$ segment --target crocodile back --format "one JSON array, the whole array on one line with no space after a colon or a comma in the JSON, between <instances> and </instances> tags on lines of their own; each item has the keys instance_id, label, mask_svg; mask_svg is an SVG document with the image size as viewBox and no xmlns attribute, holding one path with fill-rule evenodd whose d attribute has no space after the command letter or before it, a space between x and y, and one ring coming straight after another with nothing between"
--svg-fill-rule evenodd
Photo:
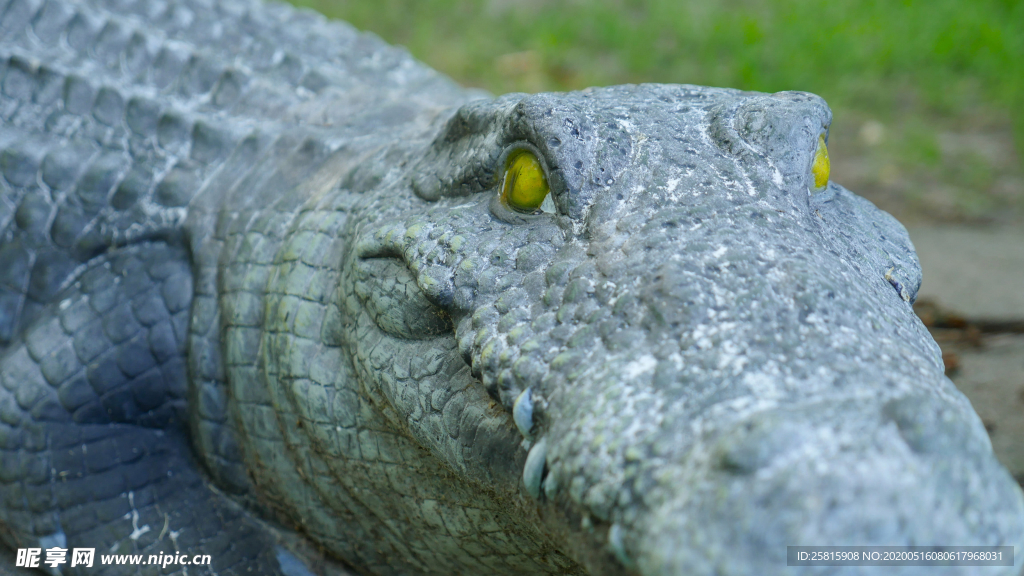
<instances>
[{"instance_id":1,"label":"crocodile back","mask_svg":"<svg viewBox=\"0 0 1024 576\"><path fill-rule=\"evenodd\" d=\"M441 107L459 103L463 92L449 80L411 59L407 54L349 26L285 6L242 1L208 2L12 0L0 3L0 229L0 350L18 334L84 263L116 246L154 239L187 244L186 224L191 214L223 212L226 192L245 178L266 182L268 167L287 160L299 145L333 148L387 119L388 101L415 102ZM204 246L209 227L198 225L196 245Z\"/></svg>"}]
</instances>

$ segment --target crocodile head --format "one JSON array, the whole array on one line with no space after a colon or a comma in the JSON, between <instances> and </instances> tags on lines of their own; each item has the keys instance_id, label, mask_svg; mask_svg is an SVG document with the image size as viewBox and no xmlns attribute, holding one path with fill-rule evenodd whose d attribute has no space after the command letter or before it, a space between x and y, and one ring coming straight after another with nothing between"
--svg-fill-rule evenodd
<instances>
[{"instance_id":1,"label":"crocodile head","mask_svg":"<svg viewBox=\"0 0 1024 576\"><path fill-rule=\"evenodd\" d=\"M832 113L816 95L791 92L770 95L686 86L643 85L595 89L569 94L512 95L466 104L443 123L430 144L395 177L384 178L359 203L337 296L344 314L336 329L350 350L362 389L419 443L465 480L506 496L525 521L539 523L568 554L596 574L782 574L788 545L1024 544L999 535L1024 534L1024 503L1020 490L995 459L980 419L944 374L939 349L911 308L922 274L907 232L891 217L822 175L822 158ZM537 210L518 211L502 197L511 160L525 154L534 159L550 195ZM415 357L424 368L412 376L393 359Z\"/></svg>"}]
</instances>

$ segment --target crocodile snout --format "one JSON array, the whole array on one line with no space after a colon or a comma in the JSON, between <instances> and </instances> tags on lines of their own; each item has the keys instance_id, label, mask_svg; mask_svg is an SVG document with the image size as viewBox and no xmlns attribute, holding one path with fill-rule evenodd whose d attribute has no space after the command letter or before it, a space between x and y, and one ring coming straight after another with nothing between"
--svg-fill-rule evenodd
<instances>
[{"instance_id":1,"label":"crocodile snout","mask_svg":"<svg viewBox=\"0 0 1024 576\"><path fill-rule=\"evenodd\" d=\"M1024 498L1013 480L996 460L979 417L943 373L937 351L903 295L893 290L885 265L906 241L895 226L876 246L837 246L838 233L815 223L830 216L802 219L750 207L732 214L703 214L663 207L612 250L592 249L598 269L615 269L606 263L619 251L618 275L591 287L592 300L606 300L609 313L588 315L620 330L596 327L580 362L553 365L547 381L536 391L547 420L538 435L547 466L534 465L537 500L577 512L583 532L625 571L650 576L689 574L754 575L820 573L786 565L787 546L862 545L893 546L1024 545ZM913 259L901 263L900 274L910 286L921 273ZM937 573L935 567L903 567L901 574ZM600 227L591 241L614 243L614 232L602 237ZM946 574L970 574L971 567L953 567Z\"/></svg>"},{"instance_id":2,"label":"crocodile snout","mask_svg":"<svg viewBox=\"0 0 1024 576\"><path fill-rule=\"evenodd\" d=\"M884 403L854 401L757 412L721 432L714 432L674 463L688 483L656 483L650 512L636 528L634 546L637 570L646 576L688 574L817 574L823 569L786 567L787 546L1020 545L1019 541L1002 541L998 534L1020 534L1021 497L1009 475L996 463L977 419L964 416L965 405L930 396L906 396ZM906 567L889 570L885 574L975 574L978 567ZM1013 567L985 569L995 574L1015 574ZM830 573L859 573L864 568L848 567ZM913 405L913 417L905 410Z\"/></svg>"}]
</instances>

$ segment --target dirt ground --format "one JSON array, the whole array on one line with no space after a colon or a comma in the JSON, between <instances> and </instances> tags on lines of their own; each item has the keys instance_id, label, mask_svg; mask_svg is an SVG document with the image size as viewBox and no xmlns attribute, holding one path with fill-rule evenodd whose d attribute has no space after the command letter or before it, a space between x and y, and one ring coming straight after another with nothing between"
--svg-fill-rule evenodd
<instances>
[{"instance_id":1,"label":"dirt ground","mask_svg":"<svg viewBox=\"0 0 1024 576\"><path fill-rule=\"evenodd\" d=\"M934 117L934 129L925 129L909 121L884 121L861 111L846 109L837 112L830 130L829 148L833 180L873 202L909 227L937 225L967 225L977 228L1024 228L1024 164L1015 142L1011 118L988 109L973 110L955 119L942 116Z\"/></svg>"}]
</instances>

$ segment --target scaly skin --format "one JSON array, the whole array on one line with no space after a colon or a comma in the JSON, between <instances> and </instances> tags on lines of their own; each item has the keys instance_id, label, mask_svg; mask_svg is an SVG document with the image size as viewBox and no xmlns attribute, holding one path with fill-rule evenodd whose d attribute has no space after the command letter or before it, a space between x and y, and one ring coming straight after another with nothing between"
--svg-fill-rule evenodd
<instances>
[{"instance_id":1,"label":"scaly skin","mask_svg":"<svg viewBox=\"0 0 1024 576\"><path fill-rule=\"evenodd\" d=\"M293 574L339 570L308 551L316 547L362 574L818 574L784 566L787 544L1024 544L1024 495L995 459L980 420L944 374L938 349L910 307L922 276L912 246L898 222L835 183L816 189L811 169L819 135L826 134L832 115L821 99L805 93L760 94L689 86L642 85L492 99L462 89L375 38L288 8L238 2L55 1L9 0L0 13L0 187L0 537L8 547L92 547L101 552L211 554L213 566L168 566L164 573ZM524 147L544 164L556 211L522 216L500 204L496 183L506 154ZM82 574L159 573L153 566L81 569ZM971 574L972 568L905 567L900 574Z\"/></svg>"}]
</instances>

